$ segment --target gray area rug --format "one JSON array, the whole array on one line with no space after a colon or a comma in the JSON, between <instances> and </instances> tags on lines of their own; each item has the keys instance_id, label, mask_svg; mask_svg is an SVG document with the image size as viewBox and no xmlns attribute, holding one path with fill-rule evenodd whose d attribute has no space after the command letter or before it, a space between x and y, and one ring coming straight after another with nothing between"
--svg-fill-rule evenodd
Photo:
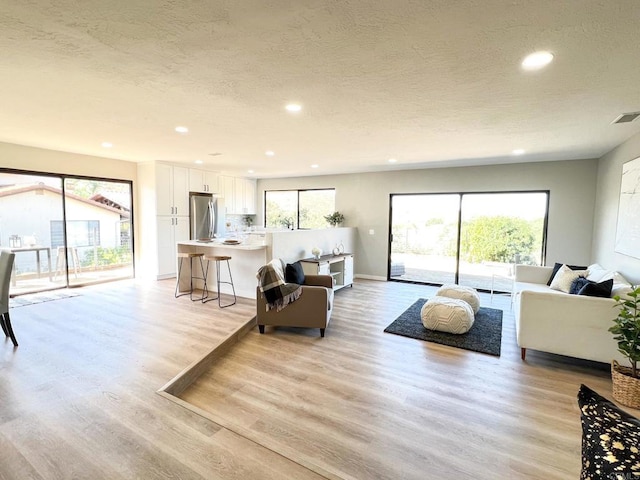
<instances>
[{"instance_id":1,"label":"gray area rug","mask_svg":"<svg viewBox=\"0 0 640 480\"><path fill-rule=\"evenodd\" d=\"M427 299L420 298L383 331L386 332L463 349L499 356L501 351L502 310L481 307L476 315L472 328L466 334L454 334L429 330L424 327L421 320L420 311Z\"/></svg>"},{"instance_id":2,"label":"gray area rug","mask_svg":"<svg viewBox=\"0 0 640 480\"><path fill-rule=\"evenodd\" d=\"M9 303L9 308L15 308L29 305L51 301L79 296L79 293L64 290L62 291L53 291L22 295L10 298Z\"/></svg>"}]
</instances>

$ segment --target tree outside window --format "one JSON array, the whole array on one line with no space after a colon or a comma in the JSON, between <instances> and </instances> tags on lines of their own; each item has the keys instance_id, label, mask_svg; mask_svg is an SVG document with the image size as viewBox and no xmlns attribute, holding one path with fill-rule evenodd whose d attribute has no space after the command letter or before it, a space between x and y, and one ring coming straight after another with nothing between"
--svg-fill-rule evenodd
<instances>
[{"instance_id":1,"label":"tree outside window","mask_svg":"<svg viewBox=\"0 0 640 480\"><path fill-rule=\"evenodd\" d=\"M327 223L324 217L335 211L335 189L319 189L311 190L265 191L265 228L295 228L306 229L327 228Z\"/></svg>"}]
</instances>

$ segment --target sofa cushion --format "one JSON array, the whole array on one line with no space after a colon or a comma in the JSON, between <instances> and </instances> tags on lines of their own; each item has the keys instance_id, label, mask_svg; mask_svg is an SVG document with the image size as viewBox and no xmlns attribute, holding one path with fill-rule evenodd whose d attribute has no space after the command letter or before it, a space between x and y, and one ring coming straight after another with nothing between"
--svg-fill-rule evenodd
<instances>
[{"instance_id":1,"label":"sofa cushion","mask_svg":"<svg viewBox=\"0 0 640 480\"><path fill-rule=\"evenodd\" d=\"M285 268L285 283L292 283L300 285L304 284L305 278L304 272L301 263L298 261L291 264L287 264Z\"/></svg>"},{"instance_id":2,"label":"sofa cushion","mask_svg":"<svg viewBox=\"0 0 640 480\"><path fill-rule=\"evenodd\" d=\"M560 268L564 265L566 265L569 269L574 270L588 270L588 267L584 266L568 265L559 263L555 263L547 284L549 286L551 286L551 284L555 276Z\"/></svg>"},{"instance_id":3,"label":"sofa cushion","mask_svg":"<svg viewBox=\"0 0 640 480\"><path fill-rule=\"evenodd\" d=\"M581 479L606 479L629 478L640 469L640 420L620 409L616 405L582 384L578 394L578 404L581 410L582 436L582 464Z\"/></svg>"},{"instance_id":4,"label":"sofa cushion","mask_svg":"<svg viewBox=\"0 0 640 480\"><path fill-rule=\"evenodd\" d=\"M587 268L588 272L587 278L592 281L597 282L602 281L606 274L610 273L610 270L606 270L599 264L595 263L590 265Z\"/></svg>"},{"instance_id":5,"label":"sofa cushion","mask_svg":"<svg viewBox=\"0 0 640 480\"><path fill-rule=\"evenodd\" d=\"M578 295L583 295L588 296L608 298L611 297L611 293L613 285L613 280L609 279L599 283L587 281L588 283L586 284L579 290Z\"/></svg>"},{"instance_id":6,"label":"sofa cushion","mask_svg":"<svg viewBox=\"0 0 640 480\"><path fill-rule=\"evenodd\" d=\"M586 270L575 270L571 269L569 265L562 265L554 277L551 283L550 288L555 290L559 290L566 293L569 293L571 286L572 282L580 276L586 276L587 272Z\"/></svg>"},{"instance_id":7,"label":"sofa cushion","mask_svg":"<svg viewBox=\"0 0 640 480\"><path fill-rule=\"evenodd\" d=\"M573 294L578 294L579 291L586 285L592 282L585 277L581 276L580 276L574 280L571 285L570 289L568 293Z\"/></svg>"}]
</instances>

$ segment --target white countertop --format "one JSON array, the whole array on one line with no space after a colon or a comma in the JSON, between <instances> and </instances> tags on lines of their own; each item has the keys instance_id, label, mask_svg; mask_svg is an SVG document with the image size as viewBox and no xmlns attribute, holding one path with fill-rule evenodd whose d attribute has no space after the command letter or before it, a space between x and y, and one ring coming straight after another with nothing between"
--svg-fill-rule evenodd
<instances>
[{"instance_id":1,"label":"white countertop","mask_svg":"<svg viewBox=\"0 0 640 480\"><path fill-rule=\"evenodd\" d=\"M237 250L258 250L265 249L266 245L262 243L243 243L236 245L225 244L220 240L215 240L208 242L203 242L196 240L189 240L185 241L176 242L180 245L193 246L204 247L227 248Z\"/></svg>"}]
</instances>

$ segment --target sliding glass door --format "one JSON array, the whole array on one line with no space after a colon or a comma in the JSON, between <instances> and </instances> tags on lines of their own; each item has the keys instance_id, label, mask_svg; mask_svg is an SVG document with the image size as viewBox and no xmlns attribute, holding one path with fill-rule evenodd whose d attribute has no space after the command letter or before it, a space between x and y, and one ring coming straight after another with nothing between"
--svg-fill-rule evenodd
<instances>
[{"instance_id":1,"label":"sliding glass door","mask_svg":"<svg viewBox=\"0 0 640 480\"><path fill-rule=\"evenodd\" d=\"M420 194L418 195L395 195L391 196L392 226L392 239L390 251L389 278L424 283L442 284L455 282L459 211L460 205L460 194L427 195Z\"/></svg>"},{"instance_id":2,"label":"sliding glass door","mask_svg":"<svg viewBox=\"0 0 640 480\"><path fill-rule=\"evenodd\" d=\"M542 265L545 225L547 209L547 192L533 192L531 193L490 193L466 194L462 195L459 276L459 284L476 288L506 292L511 291L516 264Z\"/></svg>"},{"instance_id":3,"label":"sliding glass door","mask_svg":"<svg viewBox=\"0 0 640 480\"><path fill-rule=\"evenodd\" d=\"M16 253L15 264L10 291L12 295L42 291L133 276L133 252L131 210L131 183L119 181L9 172L0 172L0 247Z\"/></svg>"},{"instance_id":4,"label":"sliding glass door","mask_svg":"<svg viewBox=\"0 0 640 480\"><path fill-rule=\"evenodd\" d=\"M10 291L11 295L47 290L66 286L66 277L62 275L55 275L55 250L51 249L50 223L63 220L62 180L58 177L4 173L0 172L0 248L7 249L15 253L15 258L11 281Z\"/></svg>"},{"instance_id":5,"label":"sliding glass door","mask_svg":"<svg viewBox=\"0 0 640 480\"><path fill-rule=\"evenodd\" d=\"M57 248L57 256L65 255L60 263L68 266L70 285L87 284L133 276L133 255L131 213L131 184L124 182L82 179L71 177L65 179L66 236L68 247L65 251L62 223L52 224L52 247Z\"/></svg>"},{"instance_id":6,"label":"sliding glass door","mask_svg":"<svg viewBox=\"0 0 640 480\"><path fill-rule=\"evenodd\" d=\"M544 258L546 222L548 206L548 192L501 192L497 193L415 194L396 194L391 196L391 229L388 279L433 284L457 283L485 290L510 291L515 263L541 265Z\"/></svg>"}]
</instances>

